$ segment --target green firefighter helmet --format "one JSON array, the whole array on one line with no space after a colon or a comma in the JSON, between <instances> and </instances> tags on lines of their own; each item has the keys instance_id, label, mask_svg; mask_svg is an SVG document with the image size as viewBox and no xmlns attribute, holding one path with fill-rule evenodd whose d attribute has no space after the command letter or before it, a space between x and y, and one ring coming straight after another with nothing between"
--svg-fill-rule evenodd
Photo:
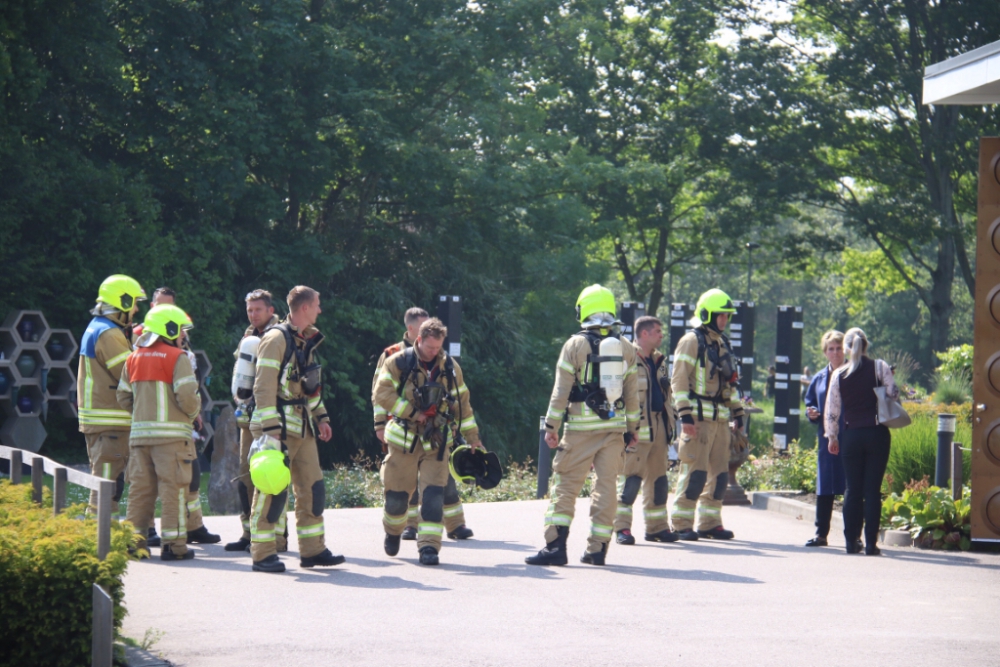
<instances>
[{"instance_id":1,"label":"green firefighter helmet","mask_svg":"<svg viewBox=\"0 0 1000 667\"><path fill-rule=\"evenodd\" d=\"M713 288L702 294L699 298L696 307L696 314L699 320L703 324L708 324L713 321L715 316L720 313L736 313L736 310L731 299L726 293L719 289Z\"/></svg>"},{"instance_id":2,"label":"green firefighter helmet","mask_svg":"<svg viewBox=\"0 0 1000 667\"><path fill-rule=\"evenodd\" d=\"M456 448L452 453L449 459L449 467L454 480L469 484L475 484L484 489L491 489L497 486L502 479L503 473L498 456L492 452L488 452L483 449L474 449L467 445L463 445Z\"/></svg>"},{"instance_id":3,"label":"green firefighter helmet","mask_svg":"<svg viewBox=\"0 0 1000 667\"><path fill-rule=\"evenodd\" d=\"M609 289L598 284L594 284L584 288L580 294L576 303L576 314L579 322L584 326L596 326L609 327L615 324L621 324L615 319L616 303L614 295Z\"/></svg>"},{"instance_id":4,"label":"green firefighter helmet","mask_svg":"<svg viewBox=\"0 0 1000 667\"><path fill-rule=\"evenodd\" d=\"M174 305L164 304L152 308L147 314L143 323L144 331L151 333L170 341L176 341L180 336L182 330L192 327L191 320L185 311Z\"/></svg>"},{"instance_id":5,"label":"green firefighter helmet","mask_svg":"<svg viewBox=\"0 0 1000 667\"><path fill-rule=\"evenodd\" d=\"M110 276L104 280L99 289L99 293L96 302L105 303L125 313L129 313L137 301L146 300L146 294L138 281L126 275L116 274Z\"/></svg>"},{"instance_id":6,"label":"green firefighter helmet","mask_svg":"<svg viewBox=\"0 0 1000 667\"><path fill-rule=\"evenodd\" d=\"M273 450L265 450L255 453L251 458L249 464L251 478L253 485L267 495L277 495L284 491L290 483L290 470L285 461L285 456L281 451Z\"/></svg>"}]
</instances>

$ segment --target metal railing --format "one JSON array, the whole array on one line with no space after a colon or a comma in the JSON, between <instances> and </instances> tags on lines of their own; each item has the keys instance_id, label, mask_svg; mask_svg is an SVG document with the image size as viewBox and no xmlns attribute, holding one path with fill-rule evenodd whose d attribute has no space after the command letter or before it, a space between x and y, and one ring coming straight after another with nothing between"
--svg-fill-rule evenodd
<instances>
[{"instance_id":1,"label":"metal railing","mask_svg":"<svg viewBox=\"0 0 1000 667\"><path fill-rule=\"evenodd\" d=\"M49 459L24 450L0 445L0 459L10 460L10 476L12 484L20 484L22 480L22 465L29 465L31 469L32 497L35 502L42 504L44 473L53 477L53 514L58 515L66 506L68 484L72 483L97 492L97 558L104 561L110 550L112 500L115 490L115 481L101 478L66 467ZM109 592L95 582L92 586L93 605L92 667L111 667L113 656L113 604Z\"/></svg>"}]
</instances>

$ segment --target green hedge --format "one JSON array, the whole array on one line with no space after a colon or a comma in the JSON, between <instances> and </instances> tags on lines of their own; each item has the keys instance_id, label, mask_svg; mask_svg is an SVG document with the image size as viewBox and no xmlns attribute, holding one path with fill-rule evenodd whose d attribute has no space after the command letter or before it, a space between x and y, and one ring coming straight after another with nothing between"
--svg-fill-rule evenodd
<instances>
[{"instance_id":1,"label":"green hedge","mask_svg":"<svg viewBox=\"0 0 1000 667\"><path fill-rule=\"evenodd\" d=\"M103 562L96 557L97 528L95 519L79 519L86 508L82 505L72 506L58 516L52 516L51 495L46 492L42 508L32 502L30 485L13 485L6 479L0 482L0 647L0 667L34 665L75 667L90 664L92 631L92 583L98 583L110 591L114 604L114 621L117 632L125 615L122 578L129 560L128 549L132 540L131 530L113 521L111 551Z\"/></svg>"}]
</instances>

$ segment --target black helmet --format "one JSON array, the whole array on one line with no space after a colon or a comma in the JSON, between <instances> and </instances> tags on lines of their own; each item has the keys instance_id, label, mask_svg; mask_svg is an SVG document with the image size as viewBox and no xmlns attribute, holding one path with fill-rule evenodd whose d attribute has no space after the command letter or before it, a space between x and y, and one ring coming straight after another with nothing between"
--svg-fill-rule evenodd
<instances>
[{"instance_id":1,"label":"black helmet","mask_svg":"<svg viewBox=\"0 0 1000 667\"><path fill-rule=\"evenodd\" d=\"M452 476L458 481L470 484L475 484L481 488L488 490L496 487L502 478L503 472L498 456L494 453L488 452L483 449L474 449L467 445L458 446L452 453L449 462Z\"/></svg>"}]
</instances>

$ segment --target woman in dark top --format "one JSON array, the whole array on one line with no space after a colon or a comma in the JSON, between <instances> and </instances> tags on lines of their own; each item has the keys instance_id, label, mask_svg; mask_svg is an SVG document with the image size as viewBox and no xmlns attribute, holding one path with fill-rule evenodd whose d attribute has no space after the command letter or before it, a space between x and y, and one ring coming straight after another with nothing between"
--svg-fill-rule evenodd
<instances>
[{"instance_id":1,"label":"woman in dark top","mask_svg":"<svg viewBox=\"0 0 1000 667\"><path fill-rule=\"evenodd\" d=\"M843 466L838 455L831 454L827 448L828 442L823 425L823 414L830 374L843 365L844 359L843 340L845 335L838 331L833 330L825 332L821 340L821 348L829 363L812 378L805 395L806 414L809 420L818 425L816 508L816 536L807 541L806 546L811 547L828 546L827 536L829 532L835 495L843 495L845 488L845 480Z\"/></svg>"},{"instance_id":2,"label":"woman in dark top","mask_svg":"<svg viewBox=\"0 0 1000 667\"><path fill-rule=\"evenodd\" d=\"M867 356L868 340L861 328L851 328L845 335L844 343L847 363L832 373L827 393L824 426L829 441L828 448L831 454L839 454L843 462L846 480L846 489L843 512L847 553L856 553L860 550L857 542L864 524L865 550L866 555L879 555L880 551L876 545L881 515L881 486L889 456L891 437L889 429L878 423L877 399L873 388L885 386L887 398L898 399L898 392L889 367L884 361L871 359Z\"/></svg>"}]
</instances>

